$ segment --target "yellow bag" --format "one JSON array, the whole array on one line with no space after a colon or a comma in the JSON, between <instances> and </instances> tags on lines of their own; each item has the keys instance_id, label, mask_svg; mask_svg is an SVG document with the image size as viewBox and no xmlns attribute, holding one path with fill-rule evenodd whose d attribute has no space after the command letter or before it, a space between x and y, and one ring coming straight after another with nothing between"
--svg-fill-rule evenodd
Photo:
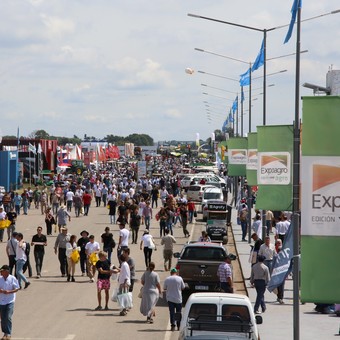
<instances>
[{"instance_id":1,"label":"yellow bag","mask_svg":"<svg viewBox=\"0 0 340 340\"><path fill-rule=\"evenodd\" d=\"M108 210L109 208L110 210L110 205L109 204L106 206Z\"/></svg>"},{"instance_id":2,"label":"yellow bag","mask_svg":"<svg viewBox=\"0 0 340 340\"><path fill-rule=\"evenodd\" d=\"M92 253L91 255L90 253L89 260L92 265L96 265L97 261L98 263L98 258L97 253Z\"/></svg>"},{"instance_id":3,"label":"yellow bag","mask_svg":"<svg viewBox=\"0 0 340 340\"><path fill-rule=\"evenodd\" d=\"M5 220L0 220L0 229L4 229L9 227L11 225L11 221L7 219L3 219Z\"/></svg>"},{"instance_id":4,"label":"yellow bag","mask_svg":"<svg viewBox=\"0 0 340 340\"><path fill-rule=\"evenodd\" d=\"M79 250L74 249L76 250L72 250L74 251L72 252L70 257L74 263L78 263L80 259L80 255L78 251Z\"/></svg>"}]
</instances>

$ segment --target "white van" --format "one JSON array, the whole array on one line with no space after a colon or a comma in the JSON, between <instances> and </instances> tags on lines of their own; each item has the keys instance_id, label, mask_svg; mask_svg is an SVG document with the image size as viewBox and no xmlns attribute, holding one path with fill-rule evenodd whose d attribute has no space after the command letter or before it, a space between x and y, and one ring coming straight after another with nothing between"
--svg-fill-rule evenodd
<instances>
[{"instance_id":1,"label":"white van","mask_svg":"<svg viewBox=\"0 0 340 340\"><path fill-rule=\"evenodd\" d=\"M232 340L246 339L259 340L259 335L257 325L262 323L262 317L259 315L254 315L253 309L250 301L247 296L238 294L218 293L192 293L185 306L181 319L179 340L196 339L213 339L223 337Z\"/></svg>"}]
</instances>

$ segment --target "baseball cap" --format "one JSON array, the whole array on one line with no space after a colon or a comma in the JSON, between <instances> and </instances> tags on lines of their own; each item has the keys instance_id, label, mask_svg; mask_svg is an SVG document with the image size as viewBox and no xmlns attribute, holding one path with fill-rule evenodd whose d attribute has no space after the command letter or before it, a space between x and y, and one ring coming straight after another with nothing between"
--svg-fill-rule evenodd
<instances>
[{"instance_id":1,"label":"baseball cap","mask_svg":"<svg viewBox=\"0 0 340 340\"><path fill-rule=\"evenodd\" d=\"M175 268L173 268L169 271L172 273L177 273L177 269Z\"/></svg>"}]
</instances>

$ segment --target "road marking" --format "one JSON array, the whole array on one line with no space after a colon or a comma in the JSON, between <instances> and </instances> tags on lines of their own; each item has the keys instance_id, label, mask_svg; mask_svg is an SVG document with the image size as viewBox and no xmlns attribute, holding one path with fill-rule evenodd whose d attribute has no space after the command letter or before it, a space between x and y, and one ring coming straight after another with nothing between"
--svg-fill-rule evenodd
<instances>
[{"instance_id":1,"label":"road marking","mask_svg":"<svg viewBox=\"0 0 340 340\"><path fill-rule=\"evenodd\" d=\"M173 332L167 330L166 332L165 330L165 333L164 340L170 340L171 338L171 336ZM167 327L167 329L170 329L171 327L170 322L169 320Z\"/></svg>"}]
</instances>

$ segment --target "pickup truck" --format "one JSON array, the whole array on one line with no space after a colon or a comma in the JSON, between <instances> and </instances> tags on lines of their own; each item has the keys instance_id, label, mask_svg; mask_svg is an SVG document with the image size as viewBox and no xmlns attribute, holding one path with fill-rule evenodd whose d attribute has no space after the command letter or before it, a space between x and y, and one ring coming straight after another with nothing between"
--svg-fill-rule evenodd
<instances>
[{"instance_id":1,"label":"pickup truck","mask_svg":"<svg viewBox=\"0 0 340 340\"><path fill-rule=\"evenodd\" d=\"M219 279L217 275L218 266L223 262L228 253L221 243L199 242L190 242L185 244L181 252L174 253L174 257L178 259L177 262L176 268L179 272L179 274L183 279L188 289L182 292L186 294L198 291L217 291L219 288Z\"/></svg>"},{"instance_id":2,"label":"pickup truck","mask_svg":"<svg viewBox=\"0 0 340 340\"><path fill-rule=\"evenodd\" d=\"M181 319L179 340L210 339L208 340L222 339L235 340L246 339L259 340L259 334L257 324L262 324L262 316L256 315L255 317L251 303L248 297L244 295L221 293L194 293L189 298L183 311L182 315L176 314L176 319Z\"/></svg>"}]
</instances>

